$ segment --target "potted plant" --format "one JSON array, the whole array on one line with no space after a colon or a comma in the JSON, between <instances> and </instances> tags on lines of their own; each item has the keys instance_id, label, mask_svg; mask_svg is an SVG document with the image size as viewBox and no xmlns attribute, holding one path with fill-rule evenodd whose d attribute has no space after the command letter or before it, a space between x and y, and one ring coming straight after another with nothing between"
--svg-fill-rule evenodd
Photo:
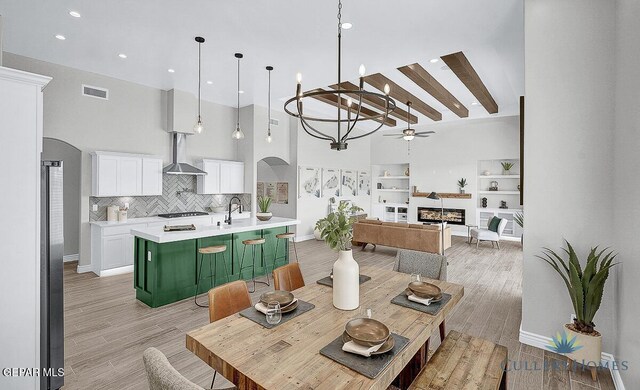
<instances>
[{"instance_id":1,"label":"potted plant","mask_svg":"<svg viewBox=\"0 0 640 390\"><path fill-rule=\"evenodd\" d=\"M510 170L514 165L514 163L506 161L502 162L501 163L503 170L503 175L510 175Z\"/></svg>"},{"instance_id":2,"label":"potted plant","mask_svg":"<svg viewBox=\"0 0 640 390\"><path fill-rule=\"evenodd\" d=\"M543 256L537 256L551 265L562 278L568 290L576 317L571 324L564 324L570 348L566 352L566 356L573 361L591 367L592 378L596 380L596 368L600 365L601 357L601 334L595 330L594 318L600 306L606 281L609 275L609 270L616 264L612 263L616 256L613 252L606 249L598 251L598 247L592 248L587 257L584 269L582 269L577 254L569 242L565 240L567 247L564 251L569 259L565 260L549 248L544 248Z\"/></svg>"},{"instance_id":3,"label":"potted plant","mask_svg":"<svg viewBox=\"0 0 640 390\"><path fill-rule=\"evenodd\" d=\"M351 247L351 243L353 235L352 230L352 226L356 219L351 216L356 212L362 210L361 208L342 201L334 212L332 212L326 217L317 221L316 225L316 229L320 231L321 237L332 250L338 251L338 258L333 266L333 305L337 308L343 310L353 310L359 308L359 266L353 257Z\"/></svg>"},{"instance_id":4,"label":"potted plant","mask_svg":"<svg viewBox=\"0 0 640 390\"><path fill-rule=\"evenodd\" d=\"M466 178L461 178L457 183L459 188L460 194L465 194L464 186L465 188L467 184Z\"/></svg>"},{"instance_id":5,"label":"potted plant","mask_svg":"<svg viewBox=\"0 0 640 390\"><path fill-rule=\"evenodd\" d=\"M271 219L272 218L272 214L269 210L272 200L270 197L261 196L259 197L258 198L258 205L260 212L256 213L256 216L258 220L263 221L267 221Z\"/></svg>"},{"instance_id":6,"label":"potted plant","mask_svg":"<svg viewBox=\"0 0 640 390\"><path fill-rule=\"evenodd\" d=\"M514 220L517 225L521 228L523 229L524 219L524 217L523 212L518 212L514 214ZM521 234L521 246L523 243L523 234Z\"/></svg>"}]
</instances>

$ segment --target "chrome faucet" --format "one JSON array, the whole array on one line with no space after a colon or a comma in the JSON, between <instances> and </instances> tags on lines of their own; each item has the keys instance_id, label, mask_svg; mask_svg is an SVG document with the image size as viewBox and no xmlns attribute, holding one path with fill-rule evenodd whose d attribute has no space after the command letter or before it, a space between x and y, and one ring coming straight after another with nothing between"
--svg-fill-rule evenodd
<instances>
[{"instance_id":1,"label":"chrome faucet","mask_svg":"<svg viewBox=\"0 0 640 390\"><path fill-rule=\"evenodd\" d=\"M242 211L242 203L239 197L235 196L233 196L230 200L228 207L228 212L229 210L228 217L223 221L229 225L233 224L232 223L232 219L231 215L233 211L238 210L241 215ZM237 200L237 205L236 209L232 209L232 206L234 199Z\"/></svg>"}]
</instances>

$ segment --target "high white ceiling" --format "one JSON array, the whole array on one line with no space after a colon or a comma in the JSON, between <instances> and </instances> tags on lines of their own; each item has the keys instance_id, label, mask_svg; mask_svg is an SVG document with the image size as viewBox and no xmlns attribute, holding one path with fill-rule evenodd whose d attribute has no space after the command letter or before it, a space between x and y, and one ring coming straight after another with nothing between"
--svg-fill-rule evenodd
<instances>
[{"instance_id":1,"label":"high white ceiling","mask_svg":"<svg viewBox=\"0 0 640 390\"><path fill-rule=\"evenodd\" d=\"M273 109L282 110L282 102L295 93L295 73L302 72L304 89L325 87L336 82L336 48L337 2L325 0L235 0L231 1L185 0L0 0L0 13L4 18L4 50L14 53L163 89L176 88L197 93L197 45L193 38L199 34L207 39L203 47L203 99L231 106L236 104L236 52L245 53L241 66L241 105L256 104L267 105L267 64L275 67L272 76ZM456 116L395 69L402 65L419 62L470 110L470 119L489 116L481 105L471 106L476 99L450 70L442 70L443 62L429 63L430 59L462 50L487 86L501 109L499 115L516 115L518 97L524 93L523 0L343 0L343 20L353 23L353 28L343 33L343 79L356 80L360 63L366 64L367 74L381 72L443 113L443 120L456 120ZM80 19L69 16L71 10L80 12ZM421 124L433 123L427 118L419 115ZM55 38L56 33L65 35L64 42ZM126 53L128 59L119 58L118 53Z\"/></svg>"}]
</instances>

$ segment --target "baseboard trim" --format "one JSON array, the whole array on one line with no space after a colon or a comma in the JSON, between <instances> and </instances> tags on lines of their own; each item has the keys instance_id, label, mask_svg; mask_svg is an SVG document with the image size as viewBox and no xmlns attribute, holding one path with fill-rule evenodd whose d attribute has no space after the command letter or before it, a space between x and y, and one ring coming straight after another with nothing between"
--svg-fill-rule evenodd
<instances>
[{"instance_id":1,"label":"baseboard trim","mask_svg":"<svg viewBox=\"0 0 640 390\"><path fill-rule=\"evenodd\" d=\"M112 269L105 270L99 271L98 276L102 277L109 276L131 273L135 270L133 265L128 265L130 266L125 266Z\"/></svg>"},{"instance_id":2,"label":"baseboard trim","mask_svg":"<svg viewBox=\"0 0 640 390\"><path fill-rule=\"evenodd\" d=\"M63 262L67 262L78 261L79 259L79 254L72 254L68 255L64 255L63 258Z\"/></svg>"},{"instance_id":3,"label":"baseboard trim","mask_svg":"<svg viewBox=\"0 0 640 390\"><path fill-rule=\"evenodd\" d=\"M78 264L76 273L82 273L93 272L93 268L91 264L87 265L79 265Z\"/></svg>"},{"instance_id":4,"label":"baseboard trim","mask_svg":"<svg viewBox=\"0 0 640 390\"><path fill-rule=\"evenodd\" d=\"M551 338L530 332L525 331L520 327L519 337L519 341L524 344L545 350L548 350L547 345L551 342ZM620 370L612 370L613 365L609 365L610 372L615 386L616 390L625 390L625 388L620 374ZM602 352L601 355L601 360L605 362L614 362L615 358L613 354Z\"/></svg>"},{"instance_id":5,"label":"baseboard trim","mask_svg":"<svg viewBox=\"0 0 640 390\"><path fill-rule=\"evenodd\" d=\"M295 242L301 242L309 240L315 239L315 238L314 234L309 234L311 235L297 236L294 238Z\"/></svg>"}]
</instances>

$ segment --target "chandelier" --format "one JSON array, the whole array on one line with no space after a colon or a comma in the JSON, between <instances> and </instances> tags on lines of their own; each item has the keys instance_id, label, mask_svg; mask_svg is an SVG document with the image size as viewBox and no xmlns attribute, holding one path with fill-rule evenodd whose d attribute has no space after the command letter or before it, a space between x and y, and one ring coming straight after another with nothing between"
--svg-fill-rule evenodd
<instances>
[{"instance_id":1,"label":"chandelier","mask_svg":"<svg viewBox=\"0 0 640 390\"><path fill-rule=\"evenodd\" d=\"M330 141L330 148L338 151L347 149L348 141L365 137L375 133L384 125L389 113L396 108L396 102L389 96L390 88L386 84L384 88L384 94L363 90L365 70L364 65L360 65L359 72L360 76L358 89L343 89L341 75L341 42L342 26L341 17L342 1L338 1L338 25L337 89L326 91L321 89L301 92L301 83L302 77L300 73L297 74L296 96L285 102L284 109L288 114L299 119L302 127L307 134L318 139ZM327 118L304 115L303 102L305 98L320 98L333 102L337 107L337 118ZM363 95L371 99L383 99L384 111L369 115L361 114ZM374 120L381 123L376 128L363 134L355 135L351 133L357 124L365 120ZM337 130L337 135L330 135L315 128L311 122L330 123L336 124ZM342 109L348 111L345 119L343 116ZM295 102L295 109L288 108ZM358 104L353 108L354 101L352 96ZM346 101L342 95L348 96Z\"/></svg>"}]
</instances>

